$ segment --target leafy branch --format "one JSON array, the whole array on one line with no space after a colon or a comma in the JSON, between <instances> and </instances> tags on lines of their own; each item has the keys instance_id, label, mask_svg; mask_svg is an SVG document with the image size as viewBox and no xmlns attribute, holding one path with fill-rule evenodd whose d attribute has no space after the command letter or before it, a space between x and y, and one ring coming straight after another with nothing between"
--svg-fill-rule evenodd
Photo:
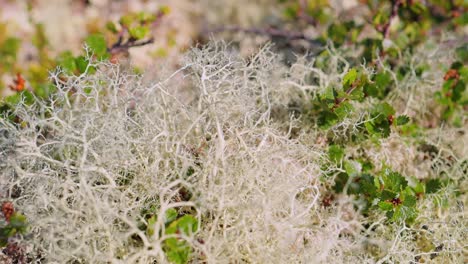
<instances>
[{"instance_id":1,"label":"leafy branch","mask_svg":"<svg viewBox=\"0 0 468 264\"><path fill-rule=\"evenodd\" d=\"M154 42L154 38L151 38L147 40L142 41L134 38L130 38L124 41L124 35L127 31L126 29L122 30L119 34L118 40L108 48L107 49L108 52L112 54L128 50L129 48L143 46L150 44Z\"/></svg>"},{"instance_id":2,"label":"leafy branch","mask_svg":"<svg viewBox=\"0 0 468 264\"><path fill-rule=\"evenodd\" d=\"M398 16L398 12L399 8L402 3L401 0L391 0L392 5L391 8L391 13L388 20L385 24L381 26L377 26L376 29L382 33L385 39L387 39L389 38L390 28L391 24L396 17Z\"/></svg>"}]
</instances>

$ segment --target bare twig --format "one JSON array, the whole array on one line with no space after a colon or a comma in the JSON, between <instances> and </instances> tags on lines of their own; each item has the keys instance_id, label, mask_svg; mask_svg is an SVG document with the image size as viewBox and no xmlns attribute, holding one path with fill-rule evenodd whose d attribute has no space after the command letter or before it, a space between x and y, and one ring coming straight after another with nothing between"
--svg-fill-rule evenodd
<instances>
[{"instance_id":1,"label":"bare twig","mask_svg":"<svg viewBox=\"0 0 468 264\"><path fill-rule=\"evenodd\" d=\"M239 26L233 25L228 25L226 26L222 26L210 31L215 32L229 31L236 32L242 32L250 34L263 35L271 37L279 37L284 38L288 40L304 40L308 42L313 45L320 45L320 42L318 40L307 37L302 32L290 31L274 28L243 28Z\"/></svg>"},{"instance_id":2,"label":"bare twig","mask_svg":"<svg viewBox=\"0 0 468 264\"><path fill-rule=\"evenodd\" d=\"M108 52L112 54L118 53L118 52L122 51L127 50L130 48L135 47L142 46L153 43L154 42L154 38L150 38L150 39L144 41L140 41L134 40L131 39L127 41L122 43L122 39L119 38L119 40L109 48L108 47Z\"/></svg>"}]
</instances>

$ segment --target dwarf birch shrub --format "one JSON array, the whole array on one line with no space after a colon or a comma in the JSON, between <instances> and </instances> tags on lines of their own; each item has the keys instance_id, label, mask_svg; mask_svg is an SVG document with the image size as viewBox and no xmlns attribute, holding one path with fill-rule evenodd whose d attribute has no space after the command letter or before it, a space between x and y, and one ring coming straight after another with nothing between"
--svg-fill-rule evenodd
<instances>
[{"instance_id":1,"label":"dwarf birch shrub","mask_svg":"<svg viewBox=\"0 0 468 264\"><path fill-rule=\"evenodd\" d=\"M19 122L0 119L0 189L27 217L30 228L28 234L14 239L27 244L29 259L52 263L228 263L235 262L258 263L322 263L408 261L418 256L444 253L444 260L457 260L461 253L460 245L466 236L461 233L462 214L448 197L456 185L447 183L442 191L430 193L426 182L418 183L387 168L403 172L412 172L413 161L398 158L402 147L394 149L389 145L406 143L389 125L385 127L392 136L340 146L355 134L363 132L363 123L374 122L372 101L350 101L355 109L324 130L319 129L311 106L311 100L319 100L331 85L353 85L354 80L373 72L352 70L340 54L331 51L331 62L326 69L302 58L289 68L281 64L279 58L266 47L246 60L220 42L188 52L184 65L177 72L143 78L116 65L104 62L90 63L87 68L96 70L93 74L67 75L58 70L51 78L58 88L48 100L38 98L31 104L20 102L11 113ZM344 184L343 191L333 191L344 176L357 181L375 177L375 188L380 188L370 201L350 182ZM458 166L435 165L439 168L452 168L450 178L462 181L467 168L458 154L452 154ZM404 206L411 207L413 225L406 224ZM419 193L429 198L420 202L411 197ZM398 180L399 184L383 186L390 177ZM417 149L409 148L408 157L416 156ZM429 225L439 218L450 223ZM448 210L458 210L452 219L448 219ZM383 199L379 194L386 191L389 198ZM360 162L366 156L372 164ZM445 145L435 144L443 153Z\"/></svg>"}]
</instances>

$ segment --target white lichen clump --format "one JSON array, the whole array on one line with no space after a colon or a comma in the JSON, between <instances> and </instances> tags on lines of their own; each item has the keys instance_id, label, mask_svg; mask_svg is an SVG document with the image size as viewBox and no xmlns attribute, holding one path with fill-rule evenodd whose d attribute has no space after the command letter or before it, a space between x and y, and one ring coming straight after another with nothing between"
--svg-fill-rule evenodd
<instances>
[{"instance_id":1,"label":"white lichen clump","mask_svg":"<svg viewBox=\"0 0 468 264\"><path fill-rule=\"evenodd\" d=\"M153 208L158 216L164 216L168 209L174 208L181 214L190 213L198 219L198 231L183 237L193 250L192 257L193 262L222 263L314 263L373 262L374 256L366 249L371 244L394 260L408 260L412 254L401 255L397 250L410 241L402 241L402 231L389 232L393 227L383 225L384 217L374 223L378 233L366 236L362 229L362 216L356 212L349 197L337 197L337 203L328 208L322 205L325 196L322 166L326 147L313 132L290 136L297 120L287 115L283 118L272 118L272 114L287 106L289 98L307 101L307 95L325 89L294 82L294 77L313 68L300 60L290 70L281 65L277 57L266 49L246 61L219 43L200 49L195 49L187 57L185 65L173 75L153 77L149 83L115 65L98 63L96 73L59 78L60 72L51 76L59 88L51 103L38 100L33 106L19 105L15 113L21 121L20 128L0 119L0 192L4 198L13 197L16 207L26 215L31 228L28 236L23 238L31 255L51 263L164 263L168 261L163 248L166 239L164 218L158 217L151 235L141 225L147 221L141 212ZM320 78L338 78L342 72Z\"/></svg>"}]
</instances>

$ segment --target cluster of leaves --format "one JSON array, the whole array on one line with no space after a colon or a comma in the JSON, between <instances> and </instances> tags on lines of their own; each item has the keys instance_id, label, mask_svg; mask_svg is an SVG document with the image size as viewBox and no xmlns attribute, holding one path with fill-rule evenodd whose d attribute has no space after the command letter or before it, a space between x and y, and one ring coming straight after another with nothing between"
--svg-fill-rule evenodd
<instances>
[{"instance_id":1,"label":"cluster of leaves","mask_svg":"<svg viewBox=\"0 0 468 264\"><path fill-rule=\"evenodd\" d=\"M12 202L4 202L2 206L2 212L5 219L5 224L0 227L0 247L4 247L8 245L10 241L10 238L14 237L18 235L22 235L26 234L28 225L26 217L20 213L15 211Z\"/></svg>"},{"instance_id":2,"label":"cluster of leaves","mask_svg":"<svg viewBox=\"0 0 468 264\"><path fill-rule=\"evenodd\" d=\"M410 74L416 73L419 78L429 67L421 65L412 71L408 68L409 63L408 59L418 45L424 42L428 36L436 36L445 31L460 32L463 36L463 29L468 23L468 3L462 0L448 1L433 0L425 1L393 0L389 1L361 1L350 10L350 14L343 14L338 18L328 0L310 1L305 0L285 1L279 1L284 7L285 22L294 24L294 28L304 29L311 26L318 34L317 40L324 45L331 41L335 47L353 50L354 58L346 58L348 62L355 66L364 64L368 67L375 68L376 73L371 81L365 76L359 76L361 82L356 84L363 86L363 91L359 90L359 86L338 93L332 89L322 96L324 104L333 104L334 99L344 103L334 105L335 111L326 111L319 122L320 126L330 126L342 119L344 114L349 111L349 104L345 102L347 98L360 99L362 92L367 96L371 96L381 100L391 91L393 81L387 71L395 72L398 80L402 80ZM460 59L453 64L445 77L446 81L442 90L436 96L438 103L445 108L440 121L450 121L457 126L461 126L461 121L467 100L463 94L466 86L466 67L462 67L467 59L467 47L466 42L456 49ZM325 68L327 64L328 51L323 51L316 59ZM358 21L352 13L359 13L362 18ZM383 134L388 134L388 130L382 127Z\"/></svg>"},{"instance_id":3,"label":"cluster of leaves","mask_svg":"<svg viewBox=\"0 0 468 264\"><path fill-rule=\"evenodd\" d=\"M85 40L85 44L89 47L95 59L100 60L109 60L114 63L118 63L118 57L119 53L126 52L129 48L141 46L149 44L153 42L153 38L149 37L151 28L154 23L158 22L161 17L169 12L169 8L162 8L157 14L152 14L145 12L131 13L123 16L117 23L110 21L106 24L106 28L111 35L107 36L103 33L97 33L89 35ZM58 66L62 67L67 74L81 74L85 72L93 73L94 69L87 69L89 62L88 60L89 56L82 55L78 56L74 56L69 50L59 55L58 60ZM115 41L112 45L108 45L107 39Z\"/></svg>"},{"instance_id":4,"label":"cluster of leaves","mask_svg":"<svg viewBox=\"0 0 468 264\"><path fill-rule=\"evenodd\" d=\"M457 61L452 64L450 68L446 73L444 77L444 83L441 91L436 92L435 96L438 103L444 107L444 110L442 114L442 119L446 121L451 120L454 125L461 127L462 125L462 115L464 115L464 111L468 105L468 98L465 92L468 81L468 67L464 65L461 61ZM466 44L465 47L468 47Z\"/></svg>"},{"instance_id":5,"label":"cluster of leaves","mask_svg":"<svg viewBox=\"0 0 468 264\"><path fill-rule=\"evenodd\" d=\"M141 40L145 38L149 35L151 28L151 24L157 21L164 15L168 14L170 11L169 7L163 6L157 14L150 14L146 12L131 13L121 17L118 23L110 22L107 23L106 26L109 31L115 34L122 34L126 30L129 34L129 38L135 40Z\"/></svg>"},{"instance_id":6,"label":"cluster of leaves","mask_svg":"<svg viewBox=\"0 0 468 264\"><path fill-rule=\"evenodd\" d=\"M149 37L151 29L154 23L158 22L161 18L169 12L168 8L164 7L156 14L152 14L145 12L132 13L122 16L118 23L110 21L106 24L106 28L110 34L109 36L104 35L105 32L92 34L85 39L85 43L90 49L95 59L100 60L109 60L114 63L118 62L117 58L119 53L126 52L129 48L141 46L149 44L153 42L153 38ZM89 63L87 59L89 56L80 55L76 57L69 51L61 53L58 59L58 66L62 67L67 74L81 74L86 71ZM109 46L107 39L115 42ZM94 69L88 70L91 74Z\"/></svg>"},{"instance_id":7,"label":"cluster of leaves","mask_svg":"<svg viewBox=\"0 0 468 264\"><path fill-rule=\"evenodd\" d=\"M13 37L8 37L7 30L7 25L4 23L0 23L0 61L2 62L0 65L0 74L4 74L4 73L13 71L16 65L15 64L17 57L18 50L20 46L21 41L17 38Z\"/></svg>"},{"instance_id":8,"label":"cluster of leaves","mask_svg":"<svg viewBox=\"0 0 468 264\"><path fill-rule=\"evenodd\" d=\"M7 24L0 23L0 77L6 74L17 77L9 84L0 83L0 91L8 87L17 93L0 101L0 117L5 117L8 110L20 100L23 99L27 102L32 102L33 98L32 94L29 88L34 89L36 96L44 98L54 91L53 86L48 81L48 72L54 65L47 54L47 42L42 24L35 24L35 30L32 43L38 52L38 60L31 63L27 69L18 63L18 53L21 46L21 39L13 37L8 37Z\"/></svg>"},{"instance_id":9,"label":"cluster of leaves","mask_svg":"<svg viewBox=\"0 0 468 264\"><path fill-rule=\"evenodd\" d=\"M345 159L345 150L348 145L364 144L368 141L379 145L379 139L388 138L392 132L392 128L409 126L410 118L405 115L396 115L396 110L385 100L393 82L388 72L381 71L370 77L364 71L357 68L351 68L343 77L340 88L330 88L312 100L312 109L307 117L312 118L319 127L327 133L332 134L329 138L330 143L329 150L329 161L324 166L324 171L337 166L338 170L332 170L328 176L335 175L335 184L332 189L337 193L345 193L354 197L357 206L364 215L369 215L374 211L384 211L391 222L404 222L408 224L413 223L417 216L417 201L424 198L426 194L435 193L441 188L441 179L432 179L421 181L405 177L398 173L385 168L380 171L374 171L374 165L365 157L356 157L352 159ZM359 111L365 111L361 122L354 124L355 128L349 138L341 141L334 137L331 128L342 122L357 111L355 106L360 104L369 105L365 110L361 107ZM362 104L367 100L371 98L372 104Z\"/></svg>"},{"instance_id":10,"label":"cluster of leaves","mask_svg":"<svg viewBox=\"0 0 468 264\"><path fill-rule=\"evenodd\" d=\"M27 228L27 221L25 216L19 213L15 213L11 216L10 220L7 225L4 226L0 228L0 247L5 247L8 243L9 238L13 237L20 234L22 235L26 234Z\"/></svg>"},{"instance_id":11,"label":"cluster of leaves","mask_svg":"<svg viewBox=\"0 0 468 264\"><path fill-rule=\"evenodd\" d=\"M164 230L164 236L166 236L163 247L167 258L170 262L179 264L186 263L190 260L191 254L193 249L189 244L186 239L194 234L198 231L198 220L195 216L188 214L180 215L177 210L173 208L170 208L165 211L164 220L165 229ZM158 221L158 217L155 212L157 208L153 206L143 212L142 214L147 217L146 223L142 224L141 228L146 231L146 234L150 237L155 236L155 226ZM162 231L160 231L159 237L163 236Z\"/></svg>"},{"instance_id":12,"label":"cluster of leaves","mask_svg":"<svg viewBox=\"0 0 468 264\"><path fill-rule=\"evenodd\" d=\"M391 82L390 76L386 72L381 72L377 74L371 79L363 72L353 67L344 77L342 81L342 87L339 89L333 87L328 89L317 98L317 100L312 101L312 111L310 116L317 116L317 123L320 128L327 129L342 121L354 112L353 102L358 103L364 101L366 97L382 98L386 95L388 87ZM358 129L361 133L359 134L354 134L354 137L364 138L373 137L384 138L390 136L391 126L400 126L409 122L409 117L405 115L395 116L395 109L387 103L378 101L372 108L368 110L370 117L368 121L362 123Z\"/></svg>"},{"instance_id":13,"label":"cluster of leaves","mask_svg":"<svg viewBox=\"0 0 468 264\"><path fill-rule=\"evenodd\" d=\"M365 215L375 211L385 211L390 221L412 223L417 215L417 201L424 198L425 194L436 192L440 188L442 179L427 179L420 181L406 177L385 167L382 171L374 171L371 163L364 157L357 157L353 160L344 160L344 150L348 145L373 143L378 145L381 139L389 137L393 130L397 130L403 136L419 137L424 129L418 120L411 121L407 115L398 115L389 98L397 83L409 77L421 78L430 67L423 64L409 67L411 59L418 45L424 43L428 36L437 36L443 31L449 30L453 33L462 32L468 21L466 1L409 1L403 0L381 1L360 1L350 12L360 13L363 19L354 19L355 15L342 13L342 18L335 17L333 8L328 1L279 1L284 7L286 21L295 25L297 29L312 27L317 33L317 40L324 45L330 42L341 50L353 50L353 56L344 58L351 67L342 79L340 85L332 85L319 94L313 96L310 104L305 111L304 117L323 130L330 144L329 155L332 162L325 165L325 170L338 165L339 169L330 174L337 175L333 192L343 192L354 197ZM467 104L466 92L466 43L456 48L457 58L445 75L443 88L434 96L443 109L439 123L448 121L455 126L462 127ZM329 50L324 50L315 57L314 67L325 70L329 67L332 56ZM336 128L347 124L351 129L344 138L336 134Z\"/></svg>"},{"instance_id":14,"label":"cluster of leaves","mask_svg":"<svg viewBox=\"0 0 468 264\"><path fill-rule=\"evenodd\" d=\"M91 34L84 39L84 43L88 48L85 54L74 55L71 51L64 51L55 58L51 58L48 53L49 44L42 24L36 24L33 43L39 54L38 60L31 63L28 69L23 69L17 62L17 54L21 43L19 39L13 38L0 37L0 61L0 74L7 74L16 75L14 83L7 86L17 93L3 98L0 102L0 117L7 118L14 121L15 117L12 113L16 104L21 101L32 105L35 97L48 98L56 91L56 86L48 80L48 72L59 66L67 75L93 74L96 70L90 64L90 59L97 60L109 60L114 63L118 62L118 55L127 52L131 48L146 45L153 42L153 38L149 36L151 28L165 15L170 11L167 7L163 7L156 15L145 12L132 13L123 16L118 23L110 22L106 24L107 31L98 32ZM6 24L0 24L0 32L6 32ZM6 88L0 82L0 90ZM0 34L3 36L8 34Z\"/></svg>"},{"instance_id":15,"label":"cluster of leaves","mask_svg":"<svg viewBox=\"0 0 468 264\"><path fill-rule=\"evenodd\" d=\"M278 0L284 7L284 16L287 22L299 24L311 25L321 30L320 40L324 42L332 40L335 46L348 45L364 45L371 50L378 48L382 49L384 39L392 39L396 45L392 48L399 49L409 49L424 40L430 31L442 30L442 28L455 29L465 26L468 22L467 10L468 6L464 0L452 1L442 1L438 0L420 1L399 0L383 1L362 1L353 8L352 12L366 9L371 12L362 12L366 22L357 24L354 20L337 18L328 0L312 1L304 0L290 1ZM379 33L370 38L358 41L358 37L369 24ZM398 17L398 25L390 30L391 23ZM353 16L344 15L349 18Z\"/></svg>"},{"instance_id":16,"label":"cluster of leaves","mask_svg":"<svg viewBox=\"0 0 468 264\"><path fill-rule=\"evenodd\" d=\"M405 222L409 224L413 223L417 216L417 202L427 194L435 193L440 189L442 182L438 179L432 179L424 181L419 181L413 178L406 177L386 167L377 173L373 173L374 167L372 163L366 160L362 159L355 160L345 159L345 149L336 145L329 146L329 157L332 162L344 168L336 175L335 184L333 188L336 193L344 193L354 196L357 204L363 214L368 215L372 211L378 210L385 212L389 220L393 222Z\"/></svg>"}]
</instances>

